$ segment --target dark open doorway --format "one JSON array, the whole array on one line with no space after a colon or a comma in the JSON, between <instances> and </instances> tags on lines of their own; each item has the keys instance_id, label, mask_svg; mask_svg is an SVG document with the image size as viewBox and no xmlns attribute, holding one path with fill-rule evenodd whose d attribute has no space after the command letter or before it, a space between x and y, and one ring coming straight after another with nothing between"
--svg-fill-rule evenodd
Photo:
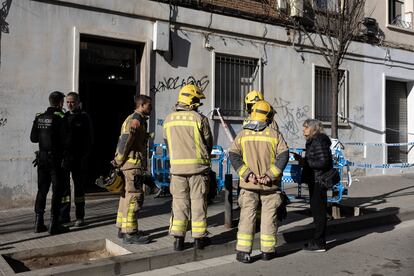
<instances>
[{"instance_id":1,"label":"dark open doorway","mask_svg":"<svg viewBox=\"0 0 414 276\"><path fill-rule=\"evenodd\" d=\"M111 40L110 39L81 35L80 44L79 92L83 108L91 117L94 129L94 147L89 169L91 180L87 188L87 192L97 191L97 187L93 185L94 181L98 176L107 174L110 168L109 163L113 158L121 126L126 117L134 111L134 96L140 93L140 65L143 49L142 44Z\"/></svg>"},{"instance_id":2,"label":"dark open doorway","mask_svg":"<svg viewBox=\"0 0 414 276\"><path fill-rule=\"evenodd\" d=\"M398 81L388 80L386 82L386 143L407 143L408 139L407 130L408 115L407 102L407 83ZM387 148L388 163L405 163L408 159L408 155L407 146L400 146L398 147L395 146Z\"/></svg>"}]
</instances>

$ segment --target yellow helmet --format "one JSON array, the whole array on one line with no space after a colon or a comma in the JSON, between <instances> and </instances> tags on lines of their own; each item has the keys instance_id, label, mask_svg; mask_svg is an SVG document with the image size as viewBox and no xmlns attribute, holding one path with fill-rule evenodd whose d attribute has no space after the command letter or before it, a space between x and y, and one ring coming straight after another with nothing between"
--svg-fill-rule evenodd
<instances>
[{"instance_id":1,"label":"yellow helmet","mask_svg":"<svg viewBox=\"0 0 414 276\"><path fill-rule=\"evenodd\" d=\"M263 94L261 92L254 90L252 90L246 95L245 100L245 110L249 113L251 112L253 104L257 103L256 102L264 100Z\"/></svg>"},{"instance_id":2,"label":"yellow helmet","mask_svg":"<svg viewBox=\"0 0 414 276\"><path fill-rule=\"evenodd\" d=\"M181 89L179 93L178 100L178 102L186 105L192 107L197 107L203 105L200 101L201 99L205 99L205 96L201 90L196 85L190 84L188 84L181 88Z\"/></svg>"},{"instance_id":3,"label":"yellow helmet","mask_svg":"<svg viewBox=\"0 0 414 276\"><path fill-rule=\"evenodd\" d=\"M270 123L273 118L274 112L274 111L270 104L266 101L262 100L263 101L259 101L252 106L252 111L250 115L250 120L258 121L261 122L266 123Z\"/></svg>"},{"instance_id":4,"label":"yellow helmet","mask_svg":"<svg viewBox=\"0 0 414 276\"><path fill-rule=\"evenodd\" d=\"M100 187L112 192L120 192L122 189L125 183L123 173L116 169L110 171L109 176L105 178L101 177L97 179L95 183Z\"/></svg>"}]
</instances>

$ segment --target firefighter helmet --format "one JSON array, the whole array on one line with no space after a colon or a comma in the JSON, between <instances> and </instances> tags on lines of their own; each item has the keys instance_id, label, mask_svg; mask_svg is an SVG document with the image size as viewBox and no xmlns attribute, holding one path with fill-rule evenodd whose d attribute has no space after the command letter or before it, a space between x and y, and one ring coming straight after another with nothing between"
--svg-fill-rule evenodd
<instances>
[{"instance_id":1,"label":"firefighter helmet","mask_svg":"<svg viewBox=\"0 0 414 276\"><path fill-rule=\"evenodd\" d=\"M252 111L250 115L250 120L262 122L266 123L270 123L273 119L274 111L270 104L266 101L263 100L256 103L252 106Z\"/></svg>"},{"instance_id":2,"label":"firefighter helmet","mask_svg":"<svg viewBox=\"0 0 414 276\"><path fill-rule=\"evenodd\" d=\"M95 184L100 187L112 192L120 192L125 184L124 177L122 173L119 169L112 169L109 174L109 176L105 178L101 176L101 177L96 180Z\"/></svg>"},{"instance_id":3,"label":"firefighter helmet","mask_svg":"<svg viewBox=\"0 0 414 276\"><path fill-rule=\"evenodd\" d=\"M193 108L196 107L203 105L200 101L201 99L205 99L205 96L201 90L196 85L190 84L188 84L181 88L181 89L179 93L178 100L179 103L184 104Z\"/></svg>"},{"instance_id":4,"label":"firefighter helmet","mask_svg":"<svg viewBox=\"0 0 414 276\"><path fill-rule=\"evenodd\" d=\"M252 107L256 102L264 100L263 94L261 92L254 90L252 90L246 95L245 100L245 109L250 115L252 108Z\"/></svg>"}]
</instances>

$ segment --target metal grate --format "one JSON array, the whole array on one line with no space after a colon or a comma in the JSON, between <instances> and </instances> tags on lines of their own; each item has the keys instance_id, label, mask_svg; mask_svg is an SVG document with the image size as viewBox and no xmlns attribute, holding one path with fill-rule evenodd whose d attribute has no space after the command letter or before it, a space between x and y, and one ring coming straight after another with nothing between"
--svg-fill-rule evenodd
<instances>
[{"instance_id":1,"label":"metal grate","mask_svg":"<svg viewBox=\"0 0 414 276\"><path fill-rule=\"evenodd\" d=\"M321 121L327 122L331 121L331 103L332 99L331 92L331 76L330 69L322 67L316 67L315 70L315 118ZM339 70L338 79L339 77L338 111L343 117L347 117L347 102L346 79L346 75L344 70Z\"/></svg>"},{"instance_id":2,"label":"metal grate","mask_svg":"<svg viewBox=\"0 0 414 276\"><path fill-rule=\"evenodd\" d=\"M240 117L245 116L244 111L244 98L248 92L254 89L258 89L259 84L259 80L258 76L259 72L258 59L239 57L227 55L222 55L216 54L215 75L215 106L220 108L222 114L226 116L235 116Z\"/></svg>"}]
</instances>

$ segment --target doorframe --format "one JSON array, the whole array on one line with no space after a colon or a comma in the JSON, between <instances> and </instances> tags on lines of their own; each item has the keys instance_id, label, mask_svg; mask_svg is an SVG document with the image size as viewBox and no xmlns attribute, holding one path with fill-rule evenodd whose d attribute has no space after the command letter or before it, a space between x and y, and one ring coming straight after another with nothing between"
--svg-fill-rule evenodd
<instances>
[{"instance_id":1,"label":"doorframe","mask_svg":"<svg viewBox=\"0 0 414 276\"><path fill-rule=\"evenodd\" d=\"M72 81L71 88L73 92L78 92L79 86L80 48L80 35L91 35L99 37L122 41L128 42L135 42L143 44L143 50L142 57L140 65L140 92L145 95L150 96L150 71L151 65L152 43L152 39L141 39L137 38L136 34L124 33L116 33L105 30L90 28L85 28L77 26L74 26L72 30Z\"/></svg>"},{"instance_id":2,"label":"doorframe","mask_svg":"<svg viewBox=\"0 0 414 276\"><path fill-rule=\"evenodd\" d=\"M381 116L381 125L383 133L382 136L382 142L386 144L386 84L387 80L391 80L403 82L407 83L407 133L414 133L414 127L410 128L411 125L414 124L414 108L410 108L410 103L414 105L414 79L410 79L397 76L393 74L389 74L383 73L381 99L382 97ZM410 153L409 151L407 158L408 163L414 163L414 149ZM383 148L383 163L387 163L387 151L385 145ZM409 142L414 141L414 135L407 134L407 141ZM382 174L386 174L386 169L382 169ZM411 83L411 90L409 90L409 86Z\"/></svg>"}]
</instances>

